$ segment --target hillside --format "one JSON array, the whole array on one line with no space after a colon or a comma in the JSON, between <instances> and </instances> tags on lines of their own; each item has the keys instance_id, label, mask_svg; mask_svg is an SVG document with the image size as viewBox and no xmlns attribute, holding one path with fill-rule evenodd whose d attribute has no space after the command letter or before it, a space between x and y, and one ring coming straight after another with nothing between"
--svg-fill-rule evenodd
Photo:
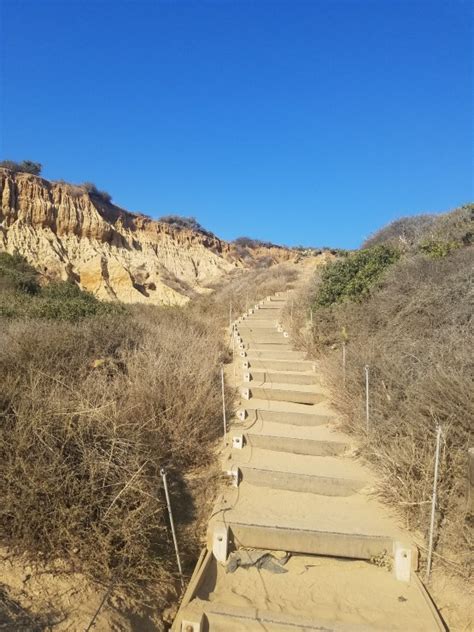
<instances>
[{"instance_id":1,"label":"hillside","mask_svg":"<svg viewBox=\"0 0 474 632\"><path fill-rule=\"evenodd\" d=\"M30 175L3 173L2 248L22 251L41 273L19 255L0 252L0 414L0 453L4 530L0 543L4 584L0 591L0 618L21 629L87 629L100 609L95 629L147 630L167 630L181 593L159 471L166 464L185 578L189 578L200 550L214 497L222 485L216 460L218 446L222 446L221 366L232 359L227 328L230 314L238 316L265 296L300 285L286 312L288 330L324 374L342 428L355 438L360 456L378 473L378 496L397 511L414 534L425 566L436 422L443 426L444 449L440 469L432 590L452 631L469 629L468 615L458 614L450 603L468 604L466 583L471 576L472 514L465 503L467 454L472 426L472 332L473 206L432 218L403 220L374 235L361 250L335 257L307 257L305 266L293 265L293 252L241 239L231 245L201 230L175 226L128 213L95 195ZM124 305L96 300L120 296L96 291L97 298L72 284L55 281L66 278L84 284L80 266L86 252L96 261L100 251L108 266L120 259L124 266L141 255L147 271L155 266L164 287L166 247L170 266L177 262L182 266L200 256L215 276L194 275L193 300L171 309L154 305ZM370 432L366 431L364 365L370 366ZM227 419L232 423L234 406L232 382L226 384ZM261 267L268 259L289 258L291 263ZM340 349L345 344L348 364L343 376ZM52 263L37 264L46 251ZM131 285L143 304L148 298ZM213 292L202 291L212 281ZM178 301L188 297L176 290Z\"/></svg>"},{"instance_id":2,"label":"hillside","mask_svg":"<svg viewBox=\"0 0 474 632\"><path fill-rule=\"evenodd\" d=\"M152 219L142 215L131 213L111 203L106 195L63 182L53 182L32 174L0 168L0 251L20 254L43 275L50 279L69 280L101 299L156 304L185 304L193 294L205 292L209 284L217 281L234 269L294 260L299 256L296 252L270 245L257 245L253 248L242 249L240 245L226 242L207 232Z\"/></svg>"},{"instance_id":3,"label":"hillside","mask_svg":"<svg viewBox=\"0 0 474 632\"><path fill-rule=\"evenodd\" d=\"M474 205L470 204L441 215L402 218L372 235L359 250L328 265L301 290L287 319L294 337L309 356L317 360L331 389L333 404L340 414L341 428L357 439L361 457L373 467L379 477L376 492L412 531L420 551L422 569L427 576L436 438L441 428L441 447L437 485L437 500L433 531L433 550L430 588L451 630L471 630L474 622L467 606L470 598L468 585L474 571L472 554L474 515L468 491L468 452L472 445L472 430L474 426L472 349L473 345L472 315L474 310Z\"/></svg>"}]
</instances>

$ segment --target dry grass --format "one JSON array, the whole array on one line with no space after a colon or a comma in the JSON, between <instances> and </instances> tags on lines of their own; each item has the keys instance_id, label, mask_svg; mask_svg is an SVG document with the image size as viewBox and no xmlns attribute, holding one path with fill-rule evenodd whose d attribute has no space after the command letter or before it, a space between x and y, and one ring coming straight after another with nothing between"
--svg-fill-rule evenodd
<instances>
[{"instance_id":1,"label":"dry grass","mask_svg":"<svg viewBox=\"0 0 474 632\"><path fill-rule=\"evenodd\" d=\"M377 467L380 477L379 493L391 505L397 507L409 526L426 542L432 486L436 424L442 424L443 436L439 481L439 499L436 529L436 562L444 558L451 569L467 577L472 571L472 517L467 514L467 452L474 421L474 410L472 398L474 374L472 316L474 301L473 289L474 249L469 247L452 252L449 256L433 260L422 256L408 256L393 266L369 299L362 302L347 302L327 308L315 309L313 329L309 323L308 314L318 288L317 279L296 298L293 320L293 330L300 346L319 359L332 390L335 405L340 412L346 429L357 435L362 455ZM367 363L370 368L370 432L366 432L364 367ZM341 346L344 339L347 347L347 368L344 388L341 358Z\"/></svg>"},{"instance_id":2,"label":"dry grass","mask_svg":"<svg viewBox=\"0 0 474 632\"><path fill-rule=\"evenodd\" d=\"M58 320L55 310L41 319L33 308L37 301L15 285L3 288L5 306L19 300L26 309L5 311L0 332L0 472L2 503L0 515L2 545L40 569L60 565L62 572L80 573L122 597L131 612L159 611L178 598L180 590L159 467L166 467L184 570L190 574L200 547L217 486L216 443L222 432L220 365L228 356L224 335L231 299L235 316L249 303L286 287L297 274L289 268L279 266L272 270L245 272L219 284L212 296L201 296L182 309L138 306L87 313L75 309L78 298L63 291L59 301L70 317ZM10 618L15 607L7 599L0 611ZM19 621L28 616L36 623L35 614L19 612ZM233 392L228 391L226 399L232 407Z\"/></svg>"},{"instance_id":3,"label":"dry grass","mask_svg":"<svg viewBox=\"0 0 474 632\"><path fill-rule=\"evenodd\" d=\"M164 603L175 588L175 565L159 471L160 466L167 466L179 532L193 520L199 487L195 481L192 495L185 476L213 460L213 443L221 431L221 406L218 367L224 351L221 342L210 329L179 310L154 310L155 319L137 309L132 317L88 319L77 324L39 321L5 322L0 335L0 357L2 434L0 440L2 495L1 521L3 542L19 552L28 552L32 559L66 559L72 567L105 584L112 582L138 594L145 584L156 581L155 604ZM185 563L192 564L198 544L198 537L189 539L189 535L180 543Z\"/></svg>"}]
</instances>

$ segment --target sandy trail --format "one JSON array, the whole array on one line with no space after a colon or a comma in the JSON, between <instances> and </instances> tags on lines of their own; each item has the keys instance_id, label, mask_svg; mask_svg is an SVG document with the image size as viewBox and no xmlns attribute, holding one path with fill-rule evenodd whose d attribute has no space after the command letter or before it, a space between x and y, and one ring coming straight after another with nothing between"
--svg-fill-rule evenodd
<instances>
[{"instance_id":1,"label":"sandy trail","mask_svg":"<svg viewBox=\"0 0 474 632\"><path fill-rule=\"evenodd\" d=\"M351 439L337 429L337 418L329 403L329 395L313 363L293 354L290 340L277 327L279 312L287 297L280 296L268 308L266 303L237 324L239 346L234 364L226 368L227 377L241 392L239 411L229 430L228 448L223 455L223 470L238 472L239 486L228 486L218 498L209 526L207 562L196 573L175 624L176 631L181 620L191 621L193 631L260 630L278 631L295 630L429 632L445 629L421 584L412 570L409 581L400 581L393 569L404 569L410 576L410 566L416 565L416 550L411 540L388 509L379 503L373 493L376 480L373 473L355 457ZM219 543L227 537L229 550L236 548L288 551L290 556L281 575L259 567L242 568L228 573ZM394 561L394 551L398 546L403 552L402 566ZM279 382L278 374L291 373L291 383ZM243 438L243 448L232 446L234 436ZM271 351L264 351L264 340L271 340ZM308 396L311 392L319 395L310 404Z\"/></svg>"}]
</instances>

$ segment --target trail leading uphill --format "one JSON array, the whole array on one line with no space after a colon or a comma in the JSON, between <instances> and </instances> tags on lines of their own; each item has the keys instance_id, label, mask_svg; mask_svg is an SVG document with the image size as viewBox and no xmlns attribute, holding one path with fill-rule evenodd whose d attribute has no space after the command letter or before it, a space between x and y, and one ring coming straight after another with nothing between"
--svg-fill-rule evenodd
<instances>
[{"instance_id":1,"label":"trail leading uphill","mask_svg":"<svg viewBox=\"0 0 474 632\"><path fill-rule=\"evenodd\" d=\"M399 528L394 518L372 495L374 475L354 457L349 438L336 430L336 418L328 403L328 394L313 363L304 359L303 353L295 351L279 323L279 315L287 295L278 295L264 301L236 322L235 338L243 381L240 387L241 404L230 430L223 466L231 482L217 502L209 524L207 549L201 555L172 629L184 632L212 632L321 630L339 632L359 631L428 632L446 629L416 573L417 551L407 534Z\"/></svg>"}]
</instances>

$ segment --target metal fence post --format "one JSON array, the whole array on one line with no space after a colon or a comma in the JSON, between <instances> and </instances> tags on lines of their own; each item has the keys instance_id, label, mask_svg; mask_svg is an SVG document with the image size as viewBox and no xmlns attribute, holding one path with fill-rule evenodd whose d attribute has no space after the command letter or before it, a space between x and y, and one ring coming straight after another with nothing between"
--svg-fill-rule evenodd
<instances>
[{"instance_id":1,"label":"metal fence post","mask_svg":"<svg viewBox=\"0 0 474 632\"><path fill-rule=\"evenodd\" d=\"M474 514L474 448L469 448L468 451L468 512Z\"/></svg>"},{"instance_id":2,"label":"metal fence post","mask_svg":"<svg viewBox=\"0 0 474 632\"><path fill-rule=\"evenodd\" d=\"M343 384L345 387L346 381L346 343L344 340L342 343L342 360L343 380Z\"/></svg>"},{"instance_id":3,"label":"metal fence post","mask_svg":"<svg viewBox=\"0 0 474 632\"><path fill-rule=\"evenodd\" d=\"M180 576L181 585L184 586L184 580L181 563L177 539L175 529L171 505L167 482L167 476L166 472L164 468L160 468L160 472L163 482L170 523L175 551L178 568Z\"/></svg>"},{"instance_id":4,"label":"metal fence post","mask_svg":"<svg viewBox=\"0 0 474 632\"><path fill-rule=\"evenodd\" d=\"M227 423L226 416L225 393L224 367L225 366L221 365L221 386L222 396L223 416L223 420L224 438L223 436L224 441L224 445L226 445Z\"/></svg>"},{"instance_id":5,"label":"metal fence post","mask_svg":"<svg viewBox=\"0 0 474 632\"><path fill-rule=\"evenodd\" d=\"M437 487L438 481L439 461L442 429L438 423L437 428L434 471L433 488L431 507L431 513L430 526L429 539L427 563L426 576L426 581L429 581L431 571L433 547L435 518L437 498Z\"/></svg>"},{"instance_id":6,"label":"metal fence post","mask_svg":"<svg viewBox=\"0 0 474 632\"><path fill-rule=\"evenodd\" d=\"M365 404L366 408L366 427L367 433L369 433L370 425L369 401L369 365L365 365L364 369L365 373L365 382L366 400Z\"/></svg>"}]
</instances>

